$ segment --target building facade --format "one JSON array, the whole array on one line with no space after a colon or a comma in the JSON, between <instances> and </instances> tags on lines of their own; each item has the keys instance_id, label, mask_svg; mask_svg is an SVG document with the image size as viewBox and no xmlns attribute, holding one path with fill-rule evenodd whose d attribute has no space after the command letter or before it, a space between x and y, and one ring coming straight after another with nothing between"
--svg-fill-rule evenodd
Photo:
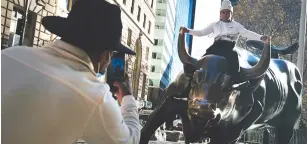
<instances>
[{"instance_id":1,"label":"building facade","mask_svg":"<svg viewBox=\"0 0 307 144\"><path fill-rule=\"evenodd\" d=\"M153 44L153 29L155 21L155 12L154 10L156 5L155 0L106 0L109 2L120 6L122 12L121 16L122 16L123 29L122 34L122 44L136 51L137 55L135 56L125 56L126 61L125 70L131 79L133 87L133 91L136 98L146 100L148 91L148 74L149 56L151 48ZM22 34L22 24L25 21L21 18L25 15L26 10L25 9L28 3L28 10L27 21L22 45L37 47L45 44L60 38L45 29L41 23L42 16L59 16L66 17L71 8L71 7L76 0L1 0L1 47L2 49L16 45L20 45L20 38Z\"/></svg>"},{"instance_id":2,"label":"building facade","mask_svg":"<svg viewBox=\"0 0 307 144\"><path fill-rule=\"evenodd\" d=\"M177 76L183 69L183 66L179 58L178 53L178 47L177 47L179 31L180 27L186 27L193 28L193 27L195 8L196 1L194 0L169 0L168 2L169 10L167 10L167 15L171 15L168 17L166 17L168 23L166 23L166 33L163 38L167 41L163 44L168 47L163 47L164 52L163 56L164 60L163 64L164 63L166 62L164 71L162 71L162 75L160 80L159 87L163 89L167 87ZM192 37L188 35L187 36L187 40L186 38L187 45L191 48ZM189 52L192 50L188 50Z\"/></svg>"},{"instance_id":3,"label":"building facade","mask_svg":"<svg viewBox=\"0 0 307 144\"><path fill-rule=\"evenodd\" d=\"M154 33L154 45L151 52L151 63L150 67L149 84L150 87L160 87L160 83L163 83L163 85L166 85L169 80L170 76L171 73L169 72L164 75L162 74L166 71L169 71L167 67L171 57L173 51L172 50L173 40L174 30L176 7L176 1L178 0L157 0L156 11L156 19Z\"/></svg>"},{"instance_id":4,"label":"building facade","mask_svg":"<svg viewBox=\"0 0 307 144\"><path fill-rule=\"evenodd\" d=\"M25 27L24 39L22 45L35 46L41 46L51 41L54 36L42 26L41 21L42 17L47 16L63 16L63 17L67 16L68 10L72 3L72 0L70 6L66 1L56 0L1 0L1 48L10 47L16 45L20 45L20 39L23 33L23 26L24 20L23 18L25 15L27 4L28 6L28 10L27 21Z\"/></svg>"},{"instance_id":5,"label":"building facade","mask_svg":"<svg viewBox=\"0 0 307 144\"><path fill-rule=\"evenodd\" d=\"M155 0L106 0L111 3L116 4L120 6L122 10L122 15L121 13L123 26L122 37L122 43L128 47L136 51L137 55L135 56L126 56L126 65L125 69L131 79L134 95L138 99L143 100L147 100L148 90L149 68L148 70L150 60L149 59L149 55L153 45L154 27L155 19L155 12L154 10L156 6Z\"/></svg>"}]
</instances>

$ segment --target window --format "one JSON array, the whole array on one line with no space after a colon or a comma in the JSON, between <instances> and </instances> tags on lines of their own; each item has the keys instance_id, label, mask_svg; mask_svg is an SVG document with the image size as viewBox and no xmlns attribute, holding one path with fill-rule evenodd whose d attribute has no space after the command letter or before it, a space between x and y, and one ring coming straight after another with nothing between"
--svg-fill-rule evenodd
<instances>
[{"instance_id":1,"label":"window","mask_svg":"<svg viewBox=\"0 0 307 144\"><path fill-rule=\"evenodd\" d=\"M166 16L166 10L162 9L157 9L156 11L156 15L159 16Z\"/></svg>"},{"instance_id":2,"label":"window","mask_svg":"<svg viewBox=\"0 0 307 144\"><path fill-rule=\"evenodd\" d=\"M155 27L157 29L164 29L165 28L165 24L161 22L156 22Z\"/></svg>"},{"instance_id":3,"label":"window","mask_svg":"<svg viewBox=\"0 0 307 144\"><path fill-rule=\"evenodd\" d=\"M151 31L151 21L149 21L148 31L149 35Z\"/></svg>"},{"instance_id":4,"label":"window","mask_svg":"<svg viewBox=\"0 0 307 144\"><path fill-rule=\"evenodd\" d=\"M146 60L148 60L149 56L149 47L146 47L146 58L145 56Z\"/></svg>"},{"instance_id":5,"label":"window","mask_svg":"<svg viewBox=\"0 0 307 144\"><path fill-rule=\"evenodd\" d=\"M158 39L154 39L154 45L158 45Z\"/></svg>"},{"instance_id":6,"label":"window","mask_svg":"<svg viewBox=\"0 0 307 144\"><path fill-rule=\"evenodd\" d=\"M145 28L146 24L146 14L144 14L144 15L143 28Z\"/></svg>"},{"instance_id":7,"label":"window","mask_svg":"<svg viewBox=\"0 0 307 144\"><path fill-rule=\"evenodd\" d=\"M134 10L134 6L135 0L132 0L131 10L130 10L133 15Z\"/></svg>"},{"instance_id":8,"label":"window","mask_svg":"<svg viewBox=\"0 0 307 144\"><path fill-rule=\"evenodd\" d=\"M127 45L130 46L131 46L131 43L132 31L129 27L128 29L128 34Z\"/></svg>"},{"instance_id":9,"label":"window","mask_svg":"<svg viewBox=\"0 0 307 144\"><path fill-rule=\"evenodd\" d=\"M164 41L162 40L164 39L154 39L154 45L159 46L163 46Z\"/></svg>"},{"instance_id":10,"label":"window","mask_svg":"<svg viewBox=\"0 0 307 144\"><path fill-rule=\"evenodd\" d=\"M11 21L10 24L6 23L9 27L3 28L6 30L3 34L8 37L8 41L3 42L0 44L4 44L8 46L9 47L17 45L21 45L34 46L32 45L39 42L35 41L34 40L35 34L35 30L36 24L37 14L31 11L28 12L27 21L25 25L24 20L24 18L25 14L24 9L17 7L13 6L13 10L10 15L8 13L6 18L9 19L10 17ZM40 31L36 37L39 37L41 33ZM23 39L22 40L21 36L24 35ZM45 31L40 30L43 32ZM3 49L2 46L1 49ZM25 26L25 30L24 28Z\"/></svg>"},{"instance_id":11,"label":"window","mask_svg":"<svg viewBox=\"0 0 307 144\"><path fill-rule=\"evenodd\" d=\"M166 0L158 0L158 3L166 3Z\"/></svg>"},{"instance_id":12,"label":"window","mask_svg":"<svg viewBox=\"0 0 307 144\"><path fill-rule=\"evenodd\" d=\"M157 53L156 58L157 59L161 59L162 58L162 54L161 53Z\"/></svg>"},{"instance_id":13,"label":"window","mask_svg":"<svg viewBox=\"0 0 307 144\"><path fill-rule=\"evenodd\" d=\"M153 80L151 79L149 79L149 86L153 86Z\"/></svg>"},{"instance_id":14,"label":"window","mask_svg":"<svg viewBox=\"0 0 307 144\"><path fill-rule=\"evenodd\" d=\"M158 29L164 29L164 28L163 24L162 26L158 25L155 25L155 28Z\"/></svg>"},{"instance_id":15,"label":"window","mask_svg":"<svg viewBox=\"0 0 307 144\"><path fill-rule=\"evenodd\" d=\"M141 8L142 7L138 6L138 11L137 20L140 21L140 18Z\"/></svg>"},{"instance_id":16,"label":"window","mask_svg":"<svg viewBox=\"0 0 307 144\"><path fill-rule=\"evenodd\" d=\"M162 54L161 53L153 52L152 55L152 59L161 59L162 58Z\"/></svg>"},{"instance_id":17,"label":"window","mask_svg":"<svg viewBox=\"0 0 307 144\"><path fill-rule=\"evenodd\" d=\"M123 4L126 4L126 0L123 0Z\"/></svg>"},{"instance_id":18,"label":"window","mask_svg":"<svg viewBox=\"0 0 307 144\"><path fill-rule=\"evenodd\" d=\"M163 46L164 40L163 39L159 39L158 42L158 46Z\"/></svg>"},{"instance_id":19,"label":"window","mask_svg":"<svg viewBox=\"0 0 307 144\"><path fill-rule=\"evenodd\" d=\"M152 54L152 59L156 59L157 55L156 51L155 53L154 51Z\"/></svg>"},{"instance_id":20,"label":"window","mask_svg":"<svg viewBox=\"0 0 307 144\"><path fill-rule=\"evenodd\" d=\"M151 3L151 8L153 8L154 0L152 0Z\"/></svg>"},{"instance_id":21,"label":"window","mask_svg":"<svg viewBox=\"0 0 307 144\"><path fill-rule=\"evenodd\" d=\"M151 66L151 72L155 72L155 66Z\"/></svg>"}]
</instances>

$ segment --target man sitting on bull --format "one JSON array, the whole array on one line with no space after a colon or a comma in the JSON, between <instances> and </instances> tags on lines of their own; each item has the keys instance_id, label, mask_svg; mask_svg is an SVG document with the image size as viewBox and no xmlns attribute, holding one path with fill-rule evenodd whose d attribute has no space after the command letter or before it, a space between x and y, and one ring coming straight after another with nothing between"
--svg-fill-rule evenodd
<instances>
[{"instance_id":1,"label":"man sitting on bull","mask_svg":"<svg viewBox=\"0 0 307 144\"><path fill-rule=\"evenodd\" d=\"M233 20L233 6L229 0L223 0L220 10L220 21L212 23L208 26L201 30L195 30L189 29L185 27L182 27L182 31L191 35L196 36L204 36L208 35L212 33L215 38L214 43L206 51L205 55L213 54L218 55L225 57L228 61L230 66L230 73L224 77L222 84L223 87L227 87L227 85L231 85L230 81L235 81L239 75L240 68L238 60L238 55L233 49L240 35L247 38L251 40L266 40L269 36L264 36L248 30L241 24ZM189 65L184 65L184 71L192 76L194 71L193 66Z\"/></svg>"}]
</instances>

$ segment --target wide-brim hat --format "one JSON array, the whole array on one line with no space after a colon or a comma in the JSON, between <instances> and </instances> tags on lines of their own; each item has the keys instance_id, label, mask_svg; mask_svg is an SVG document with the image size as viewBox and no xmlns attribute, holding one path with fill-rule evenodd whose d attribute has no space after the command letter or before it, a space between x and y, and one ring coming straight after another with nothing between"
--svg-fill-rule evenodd
<instances>
[{"instance_id":1,"label":"wide-brim hat","mask_svg":"<svg viewBox=\"0 0 307 144\"><path fill-rule=\"evenodd\" d=\"M103 0L77 0L74 4L67 18L55 16L48 16L43 18L42 21L43 26L49 31L66 40L70 43L79 47L89 53L98 52L102 53L104 50L113 51L134 55L136 54L133 50L121 44L122 25L121 18L121 11L119 7L115 5L109 3Z\"/></svg>"}]
</instances>

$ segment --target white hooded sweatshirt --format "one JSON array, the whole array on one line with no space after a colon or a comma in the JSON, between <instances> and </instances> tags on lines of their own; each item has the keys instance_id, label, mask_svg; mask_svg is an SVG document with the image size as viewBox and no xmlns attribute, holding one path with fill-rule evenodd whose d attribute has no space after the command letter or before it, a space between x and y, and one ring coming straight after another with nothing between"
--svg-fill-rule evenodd
<instances>
[{"instance_id":1,"label":"white hooded sweatshirt","mask_svg":"<svg viewBox=\"0 0 307 144\"><path fill-rule=\"evenodd\" d=\"M239 23L235 21L227 22L220 21L212 23L209 26L201 30L195 30L189 29L189 34L196 36L204 36L213 33L213 38L214 36L215 40L225 40L238 42L237 41L240 35L250 40L261 40L259 39L263 36L254 32L247 30L244 26ZM228 0L223 0L221 4L221 6L220 10L224 10L226 9L231 11L232 13L233 11L233 7L230 1Z\"/></svg>"},{"instance_id":2,"label":"white hooded sweatshirt","mask_svg":"<svg viewBox=\"0 0 307 144\"><path fill-rule=\"evenodd\" d=\"M247 30L244 26L239 23L235 21L227 22L220 21L212 23L209 26L201 30L195 30L189 29L189 34L196 36L203 36L208 35L212 33L215 40L225 40L238 42L237 41L240 35L250 40L260 40L260 39L262 35L260 35L254 32Z\"/></svg>"}]
</instances>

